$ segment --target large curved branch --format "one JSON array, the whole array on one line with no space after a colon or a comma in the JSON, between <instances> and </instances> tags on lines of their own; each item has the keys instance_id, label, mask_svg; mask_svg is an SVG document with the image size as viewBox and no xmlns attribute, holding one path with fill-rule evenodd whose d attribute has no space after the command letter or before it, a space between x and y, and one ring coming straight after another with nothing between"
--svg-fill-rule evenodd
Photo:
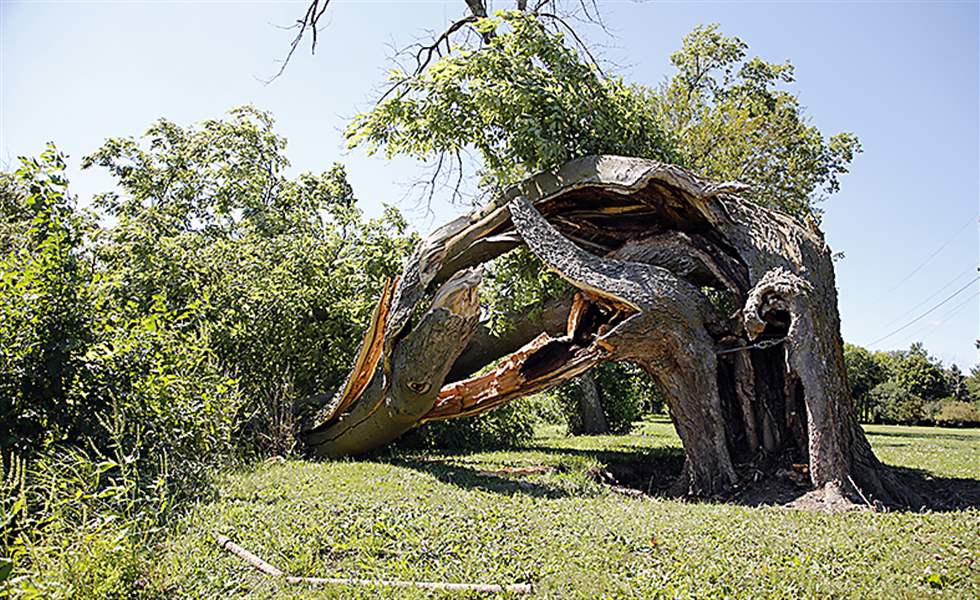
<instances>
[{"instance_id":1,"label":"large curved branch","mask_svg":"<svg viewBox=\"0 0 980 600\"><path fill-rule=\"evenodd\" d=\"M436 294L427 312L420 317L417 324L391 344L390 355L386 357L387 368L378 363L370 383L347 413L302 433L301 439L314 453L330 457L360 454L393 440L418 424L420 419L432 408L451 365L465 346L476 325L479 316L478 287L481 275L479 269L459 273L444 284Z\"/></svg>"},{"instance_id":2,"label":"large curved branch","mask_svg":"<svg viewBox=\"0 0 980 600\"><path fill-rule=\"evenodd\" d=\"M511 354L532 341L541 331L557 338L564 333L569 312L572 302L570 296L551 300L541 307L527 314L514 317L505 333L494 335L486 324L480 324L471 338L467 347L455 362L447 377L447 381L451 382L464 378L489 365L501 357Z\"/></svg>"},{"instance_id":3,"label":"large curved branch","mask_svg":"<svg viewBox=\"0 0 980 600\"><path fill-rule=\"evenodd\" d=\"M380 445L422 421L475 414L535 390L552 386L604 359L632 360L645 368L664 391L686 455L682 492L702 496L728 492L738 480L733 459L753 461L761 451L769 464L806 464L816 493L858 489L874 500L887 501L908 498L897 479L877 461L854 417L846 379L831 253L818 231L733 195L738 185L707 183L678 167L635 158L600 156L574 160L557 170L531 178L483 208L436 231L416 251L395 288L384 329L382 357L368 386L363 388L363 371L373 360L370 351L356 364L358 397L334 424L306 433L313 450L328 455L353 454ZM563 333L548 319L530 318L520 337L467 341L476 327L475 281L462 313L441 306L447 298L433 290L459 285L459 272L493 257L522 242L551 269L579 289ZM740 324L713 323L713 310L699 289L703 285L728 288L744 297ZM766 330L786 332L785 344L767 349L750 345L717 358L713 338L743 330L754 340ZM483 375L456 381L541 330L556 329L534 339ZM433 304L420 315L419 306L434 296ZM443 385L450 370L455 380Z\"/></svg>"}]
</instances>

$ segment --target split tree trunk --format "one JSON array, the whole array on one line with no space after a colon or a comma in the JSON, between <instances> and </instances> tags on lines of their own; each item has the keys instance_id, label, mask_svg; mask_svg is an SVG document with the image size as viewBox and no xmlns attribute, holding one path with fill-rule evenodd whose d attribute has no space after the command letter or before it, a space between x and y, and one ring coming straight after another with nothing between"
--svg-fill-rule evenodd
<instances>
[{"instance_id":1,"label":"split tree trunk","mask_svg":"<svg viewBox=\"0 0 980 600\"><path fill-rule=\"evenodd\" d=\"M640 159L600 156L572 161L557 171L533 177L484 208L452 222L432 234L410 260L393 293L385 295L348 383L304 439L312 452L330 456L354 454L382 445L419 423L474 414L572 379L603 360L631 360L646 369L661 387L687 456L677 490L696 496L726 495L740 484L741 464L803 465L815 489L829 488L856 498L858 492L883 503L912 501L904 488L874 456L856 420L846 380L831 252L817 229L736 197L740 185L708 183L677 167ZM523 243L547 266L579 290L573 301L559 301L507 338L495 338L476 326L476 267ZM492 371L466 377L501 358Z\"/></svg>"}]
</instances>

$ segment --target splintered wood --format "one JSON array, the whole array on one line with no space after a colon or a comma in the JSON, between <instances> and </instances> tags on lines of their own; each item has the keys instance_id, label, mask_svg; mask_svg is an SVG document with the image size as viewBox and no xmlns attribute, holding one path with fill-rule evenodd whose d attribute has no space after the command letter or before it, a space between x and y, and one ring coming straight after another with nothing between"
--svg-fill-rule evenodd
<instances>
[{"instance_id":1,"label":"splintered wood","mask_svg":"<svg viewBox=\"0 0 980 600\"><path fill-rule=\"evenodd\" d=\"M473 415L494 408L519 397L554 387L584 372L602 360L605 351L596 346L580 347L567 338L553 338L546 334L542 334L516 352L506 357L490 372L450 384L442 388L432 410L424 416L423 421L432 421Z\"/></svg>"},{"instance_id":2,"label":"splintered wood","mask_svg":"<svg viewBox=\"0 0 980 600\"><path fill-rule=\"evenodd\" d=\"M387 280L378 303L373 311L372 318L363 338L359 353L343 390L332 412L331 417L342 414L359 398L372 379L383 350L385 324L390 310L393 292L398 282L397 278L393 281Z\"/></svg>"}]
</instances>

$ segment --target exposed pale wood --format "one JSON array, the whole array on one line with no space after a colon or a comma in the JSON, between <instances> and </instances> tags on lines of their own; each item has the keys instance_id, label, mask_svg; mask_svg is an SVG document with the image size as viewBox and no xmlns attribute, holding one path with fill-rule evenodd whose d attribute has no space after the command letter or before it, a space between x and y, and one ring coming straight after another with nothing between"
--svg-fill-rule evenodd
<instances>
[{"instance_id":1,"label":"exposed pale wood","mask_svg":"<svg viewBox=\"0 0 980 600\"><path fill-rule=\"evenodd\" d=\"M219 547L243 559L259 571L265 574L277 577L281 577L285 574L280 570L264 560L235 543L224 535L217 535L215 540Z\"/></svg>"},{"instance_id":2,"label":"exposed pale wood","mask_svg":"<svg viewBox=\"0 0 980 600\"><path fill-rule=\"evenodd\" d=\"M552 388L584 372L601 361L606 353L600 346L576 347L569 338L554 338L542 333L528 345L507 357L491 371L469 379L449 384L442 389L432 409L423 417L422 422L470 416L493 409L513 399ZM543 372L529 369L534 359L556 349L560 354L560 361L553 369Z\"/></svg>"},{"instance_id":3,"label":"exposed pale wood","mask_svg":"<svg viewBox=\"0 0 980 600\"><path fill-rule=\"evenodd\" d=\"M367 387L375 371L382 354L384 335L384 329L391 303L393 289L397 284L397 277L393 283L390 279L386 281L380 298L373 312L369 326L365 332L358 355L351 372L340 395L326 418L330 420L347 410L361 395Z\"/></svg>"}]
</instances>

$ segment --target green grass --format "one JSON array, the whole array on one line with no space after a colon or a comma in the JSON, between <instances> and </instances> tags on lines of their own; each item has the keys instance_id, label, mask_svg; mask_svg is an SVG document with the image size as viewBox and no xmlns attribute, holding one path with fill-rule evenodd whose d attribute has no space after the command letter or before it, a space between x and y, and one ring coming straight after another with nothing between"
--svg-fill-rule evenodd
<instances>
[{"instance_id":1,"label":"green grass","mask_svg":"<svg viewBox=\"0 0 980 600\"><path fill-rule=\"evenodd\" d=\"M788 510L622 496L591 480L586 471L607 461L644 456L677 460L680 444L667 421L647 422L633 435L566 439L553 430L542 431L531 449L461 455L394 456L366 461L325 462L287 461L229 475L221 484L217 498L192 510L165 543L149 579L150 589L168 596L276 598L433 597L429 592L289 586L260 575L236 557L217 549L211 540L220 532L293 575L499 583L530 582L542 598L647 597L980 597L980 509L942 513L874 513L863 511L831 515ZM932 477L980 479L980 431L881 426L868 428L872 443L886 463L927 471ZM529 475L488 474L489 470L534 465L558 466L553 472Z\"/></svg>"}]
</instances>

